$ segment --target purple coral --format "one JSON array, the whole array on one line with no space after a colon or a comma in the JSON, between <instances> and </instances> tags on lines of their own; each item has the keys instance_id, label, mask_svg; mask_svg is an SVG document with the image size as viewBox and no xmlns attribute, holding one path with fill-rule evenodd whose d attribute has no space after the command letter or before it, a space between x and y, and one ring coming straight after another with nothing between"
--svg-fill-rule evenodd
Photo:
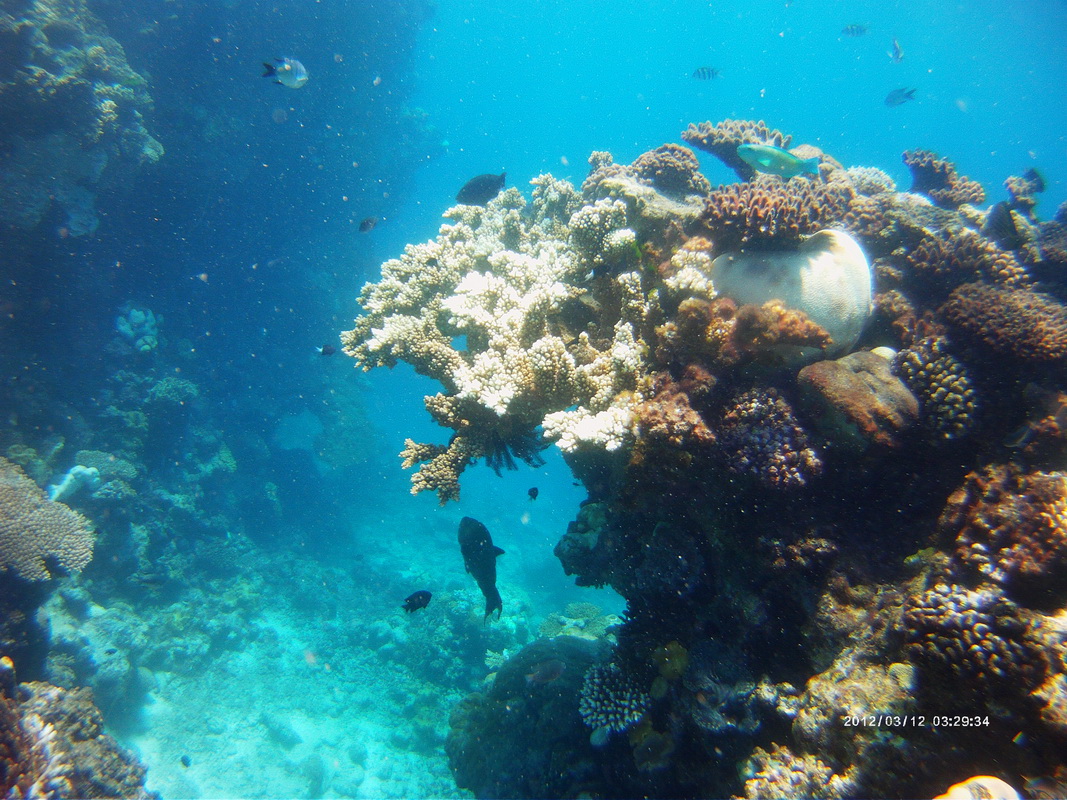
<instances>
[{"instance_id":1,"label":"purple coral","mask_svg":"<svg viewBox=\"0 0 1067 800\"><path fill-rule=\"evenodd\" d=\"M815 451L809 447L807 435L796 419L791 406L772 388L762 390L751 390L738 395L723 418L719 432L719 443L728 468L735 473L752 475L762 483L773 488L788 489L805 485L809 479L821 474L822 464Z\"/></svg>"}]
</instances>

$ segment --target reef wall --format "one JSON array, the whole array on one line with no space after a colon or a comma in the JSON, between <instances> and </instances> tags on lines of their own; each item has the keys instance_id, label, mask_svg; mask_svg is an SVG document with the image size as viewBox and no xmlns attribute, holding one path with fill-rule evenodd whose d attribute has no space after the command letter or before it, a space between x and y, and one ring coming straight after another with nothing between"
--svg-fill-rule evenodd
<instances>
[{"instance_id":1,"label":"reef wall","mask_svg":"<svg viewBox=\"0 0 1067 800\"><path fill-rule=\"evenodd\" d=\"M575 657L587 680L560 688L569 704L571 763L548 733L560 712L537 718L520 683L508 682L456 712L449 749L458 782L481 796L535 796L517 769L487 780L483 766L518 744L493 716L523 702L523 736L558 769L597 777L569 789L619 796L933 796L973 774L995 775L1018 788L1035 776L1054 782L1067 780L1067 673L1063 622L1067 600L1067 286L1062 233L1067 211L1044 223L1033 216L1034 179L1009 178L1008 199L983 209L984 191L933 152L904 153L916 181L907 193L875 167L846 167L810 145L792 148L793 155L820 160L818 179L756 175L735 156L739 144L790 145L790 137L753 121L692 125L682 138L735 168L743 182L712 188L700 173L694 152L672 143L625 165L595 152L581 189L543 174L533 181L532 200L509 188L486 205L453 207L436 240L404 249L361 294L362 314L343 338L346 353L366 369L406 362L441 385L426 409L450 433L447 443L406 443L404 467L416 467L412 491L435 491L442 503L458 498L462 471L477 458L499 469L538 461L540 449L554 442L590 494L555 553L580 585L613 586L629 603L615 651L595 664Z\"/></svg>"}]
</instances>

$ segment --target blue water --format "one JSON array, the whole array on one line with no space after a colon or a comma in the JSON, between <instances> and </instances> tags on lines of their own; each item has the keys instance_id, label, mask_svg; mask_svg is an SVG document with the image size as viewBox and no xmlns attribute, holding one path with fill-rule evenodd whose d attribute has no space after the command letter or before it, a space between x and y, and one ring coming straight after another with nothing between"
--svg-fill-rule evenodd
<instances>
[{"instance_id":1,"label":"blue water","mask_svg":"<svg viewBox=\"0 0 1067 800\"><path fill-rule=\"evenodd\" d=\"M508 185L521 188L544 171L581 185L591 151L608 150L620 164L679 136L690 122L758 118L850 166L878 166L908 189L904 150L934 149L986 188L988 203L1006 199L1003 180L1035 166L1046 180L1036 214L1050 220L1067 197L1067 3L946 2L493 0L156 1L88 0L88 8L120 44L154 102L143 123L167 150L160 160L87 187L95 196L96 230L74 236L58 200L35 223L0 229L1 450L66 442L42 468L42 484L64 475L79 450L122 450L105 410L147 408L150 434L122 456L136 465L140 505L109 506L84 494L71 499L107 533L77 588L112 623L80 629L54 600L55 634L87 664L65 672L40 660L24 667L24 676L93 686L105 682L100 652L113 645L153 674L150 684L106 696L112 730L149 765L149 787L166 796L467 796L451 783L442 747L450 709L488 673L485 656L532 640L545 616L581 600L618 614L624 603L613 591L574 587L551 552L586 496L555 448L545 451L546 465L497 475L481 464L466 471L461 501L440 508L431 492L412 497L397 457L406 439L442 442L447 434L426 415L422 397L439 389L404 366L361 375L344 355L319 356L360 311L355 296L403 246L433 238L459 187L474 174L506 171ZM494 630L478 624L480 598L458 555L454 530L465 514L484 522L505 552L498 577L510 619ZM115 318L132 304L159 315L160 345L148 354L132 353L115 330ZM301 59L311 75L295 92L260 77L261 63L283 55ZM151 406L143 392L169 375L197 384L200 396L175 405ZM234 644L188 620L217 609L253 635ZM408 592L433 587L439 617L402 616L397 608ZM309 411L320 426L296 447L281 444L279 425ZM238 550L217 573L198 572L194 554L223 540ZM281 715L304 739L289 751L261 730L262 715ZM176 565L164 590L141 590L132 578L165 559ZM1 94L2 127L19 135L24 113ZM699 154L712 185L737 179L711 156ZM882 99L897 88L915 88L915 101L889 109ZM204 473L225 442L236 469ZM169 656L150 646L153 628L174 637ZM181 653L210 639L214 644L183 667ZM721 71L713 81L690 77L702 65ZM906 54L899 65L886 56L895 38ZM850 23L869 26L863 37L841 35ZM0 157L10 157L12 134L3 134ZM381 220L366 234L357 229L367 216ZM284 692L264 688L281 675Z\"/></svg>"}]
</instances>

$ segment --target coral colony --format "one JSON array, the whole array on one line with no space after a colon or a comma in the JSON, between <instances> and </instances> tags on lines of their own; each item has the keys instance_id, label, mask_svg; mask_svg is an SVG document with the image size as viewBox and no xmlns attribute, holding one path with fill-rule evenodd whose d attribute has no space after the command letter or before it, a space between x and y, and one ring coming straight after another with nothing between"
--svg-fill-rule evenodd
<instances>
[{"instance_id":1,"label":"coral colony","mask_svg":"<svg viewBox=\"0 0 1067 800\"><path fill-rule=\"evenodd\" d=\"M1009 201L983 210L985 191L934 152L904 153L914 184L904 192L881 170L849 166L758 121L691 125L682 138L735 170L741 182L712 188L688 148L666 144L625 165L598 151L580 188L545 174L534 179L529 199L512 186L482 206L456 205L435 240L406 247L361 294L363 313L342 337L346 353L365 369L405 362L440 385L425 407L448 434L440 444L408 441L402 455L415 492L434 491L442 504L459 498L462 472L480 458L495 466L539 462L537 439L555 444L589 495L555 552L579 585L614 587L629 604L612 647L560 635L498 660L493 689L466 699L453 716L448 752L458 784L479 796L678 795L765 797L934 796L971 774L977 791L1006 782L979 774L1005 764L1016 792L1030 775L1067 778L1067 662L1063 620L1067 595L1066 415L1067 339L1065 212L1043 223L1033 213L1037 174L1008 179ZM743 144L772 145L818 167L818 176L779 177L759 173L737 154ZM521 677L557 660L565 666L551 683L529 689Z\"/></svg>"}]
</instances>

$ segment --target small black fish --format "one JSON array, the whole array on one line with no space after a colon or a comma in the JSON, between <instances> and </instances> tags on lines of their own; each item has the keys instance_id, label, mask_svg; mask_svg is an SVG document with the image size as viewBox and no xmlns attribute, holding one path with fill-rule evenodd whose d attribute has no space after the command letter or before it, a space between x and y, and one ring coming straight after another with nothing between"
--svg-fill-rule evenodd
<instances>
[{"instance_id":1,"label":"small black fish","mask_svg":"<svg viewBox=\"0 0 1067 800\"><path fill-rule=\"evenodd\" d=\"M462 204L471 205L484 205L494 198L504 188L506 172L499 175L487 174L478 175L466 182L456 195L456 201Z\"/></svg>"},{"instance_id":2,"label":"small black fish","mask_svg":"<svg viewBox=\"0 0 1067 800\"><path fill-rule=\"evenodd\" d=\"M536 500L539 494L539 489L536 487L531 487L528 491L528 495L531 501Z\"/></svg>"},{"instance_id":3,"label":"small black fish","mask_svg":"<svg viewBox=\"0 0 1067 800\"><path fill-rule=\"evenodd\" d=\"M117 653L118 652L117 648L111 647L109 648L108 648L104 651L106 655L113 655Z\"/></svg>"},{"instance_id":4,"label":"small black fish","mask_svg":"<svg viewBox=\"0 0 1067 800\"><path fill-rule=\"evenodd\" d=\"M502 599L496 587L496 558L505 553L502 549L493 545L490 533L483 523L469 517L463 517L460 523L458 537L466 571L474 577L485 599L485 621L496 611L498 620L502 611Z\"/></svg>"},{"instance_id":5,"label":"small black fish","mask_svg":"<svg viewBox=\"0 0 1067 800\"><path fill-rule=\"evenodd\" d=\"M885 105L889 107L894 107L899 106L909 101L914 99L914 94L918 89L899 88L892 91L887 95L884 101Z\"/></svg>"},{"instance_id":6,"label":"small black fish","mask_svg":"<svg viewBox=\"0 0 1067 800\"><path fill-rule=\"evenodd\" d=\"M187 768L191 766L191 760L190 756L186 755L182 755L180 759L180 763L181 763L183 767Z\"/></svg>"},{"instance_id":7,"label":"small black fish","mask_svg":"<svg viewBox=\"0 0 1067 800\"><path fill-rule=\"evenodd\" d=\"M857 38L865 35L869 32L869 28L867 25L859 24L849 24L844 27L841 32L844 35L853 38Z\"/></svg>"},{"instance_id":8,"label":"small black fish","mask_svg":"<svg viewBox=\"0 0 1067 800\"><path fill-rule=\"evenodd\" d=\"M424 590L420 590L415 592L405 599L402 607L406 612L410 613L423 608L427 607L432 597L431 592Z\"/></svg>"},{"instance_id":9,"label":"small black fish","mask_svg":"<svg viewBox=\"0 0 1067 800\"><path fill-rule=\"evenodd\" d=\"M721 73L719 69L708 66L703 66L698 68L692 73L691 78L699 80L709 80L717 78Z\"/></svg>"},{"instance_id":10,"label":"small black fish","mask_svg":"<svg viewBox=\"0 0 1067 800\"><path fill-rule=\"evenodd\" d=\"M359 231L362 233L366 233L374 229L379 221L378 217L367 217L362 220L359 225Z\"/></svg>"},{"instance_id":11,"label":"small black fish","mask_svg":"<svg viewBox=\"0 0 1067 800\"><path fill-rule=\"evenodd\" d=\"M319 354L323 356L331 356L336 353L336 349L333 345L325 344L321 347L316 349Z\"/></svg>"}]
</instances>

